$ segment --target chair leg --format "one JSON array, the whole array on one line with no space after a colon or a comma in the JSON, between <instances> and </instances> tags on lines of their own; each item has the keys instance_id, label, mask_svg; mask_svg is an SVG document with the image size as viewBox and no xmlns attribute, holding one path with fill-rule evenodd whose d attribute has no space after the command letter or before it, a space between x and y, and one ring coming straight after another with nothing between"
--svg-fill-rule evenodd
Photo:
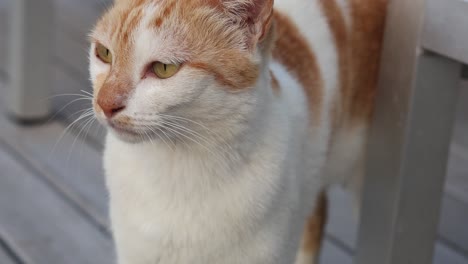
<instances>
[{"instance_id":1,"label":"chair leg","mask_svg":"<svg viewBox=\"0 0 468 264\"><path fill-rule=\"evenodd\" d=\"M464 65L463 68L462 72L462 76L464 79L468 79L468 65Z\"/></svg>"},{"instance_id":2,"label":"chair leg","mask_svg":"<svg viewBox=\"0 0 468 264\"><path fill-rule=\"evenodd\" d=\"M446 171L446 166L456 107L461 67L459 63L432 53L423 51L416 59L416 72L408 91L394 87L398 92L380 91L369 147L367 173L364 191L363 205L356 263L367 264L432 263L434 245L438 224L440 207ZM391 85L385 86L383 88L391 89Z\"/></svg>"},{"instance_id":3,"label":"chair leg","mask_svg":"<svg viewBox=\"0 0 468 264\"><path fill-rule=\"evenodd\" d=\"M52 0L15 0L10 3L11 10L9 16L11 28L10 57L10 67L9 71L10 77L9 96L7 101L9 110L13 117L21 121L35 121L43 119L49 115L50 111L50 106L49 99L51 88L51 72L50 68L53 49L54 37L53 33L54 29L53 19L54 15Z\"/></svg>"}]
</instances>

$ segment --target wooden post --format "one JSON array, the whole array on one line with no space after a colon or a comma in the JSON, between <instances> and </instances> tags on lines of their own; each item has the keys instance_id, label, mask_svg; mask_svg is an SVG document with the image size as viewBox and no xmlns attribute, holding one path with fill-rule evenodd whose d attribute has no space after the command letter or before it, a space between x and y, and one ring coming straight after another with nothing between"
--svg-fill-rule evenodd
<instances>
[{"instance_id":1,"label":"wooden post","mask_svg":"<svg viewBox=\"0 0 468 264\"><path fill-rule=\"evenodd\" d=\"M446 170L449 146L454 121L461 67L461 63L421 48L421 38L424 22L425 0L391 0L389 9L376 111L371 133L368 151L367 174L364 190L363 204L356 260L356 264L428 264L432 262Z\"/></svg>"},{"instance_id":2,"label":"wooden post","mask_svg":"<svg viewBox=\"0 0 468 264\"><path fill-rule=\"evenodd\" d=\"M49 99L52 84L51 79L51 60L53 51L54 33L53 16L54 18L53 5L53 0L15 0L10 2L10 9L9 16L11 28L11 38L9 54L10 54L10 67L9 71L10 77L10 89L7 102L10 114L16 119L20 121L27 122L44 120L50 113L51 109Z\"/></svg>"}]
</instances>

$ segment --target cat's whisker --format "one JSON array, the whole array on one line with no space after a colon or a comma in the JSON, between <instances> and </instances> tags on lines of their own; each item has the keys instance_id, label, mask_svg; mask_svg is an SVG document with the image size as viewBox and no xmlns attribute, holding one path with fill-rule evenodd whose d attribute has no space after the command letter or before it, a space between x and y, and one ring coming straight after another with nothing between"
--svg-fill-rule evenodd
<instances>
[{"instance_id":1,"label":"cat's whisker","mask_svg":"<svg viewBox=\"0 0 468 264\"><path fill-rule=\"evenodd\" d=\"M89 109L83 113L74 121L66 127L57 140L52 149L51 154L53 154L58 144L72 127L78 123L80 121L94 114L93 109Z\"/></svg>"},{"instance_id":2,"label":"cat's whisker","mask_svg":"<svg viewBox=\"0 0 468 264\"><path fill-rule=\"evenodd\" d=\"M150 122L154 126L161 126L165 128L177 136L177 140L184 140L184 145L189 146L185 140L188 139L193 142L202 147L206 150L213 154L219 154L217 155L213 155L218 157L218 155L225 158L227 151L219 151L219 149L214 149L207 146L212 146L215 141L216 143L216 139L210 140L211 138L204 137L204 136L197 132L182 125L175 120L170 120L164 119L166 120L154 120ZM163 133L166 134L163 130L159 130Z\"/></svg>"},{"instance_id":3,"label":"cat's whisker","mask_svg":"<svg viewBox=\"0 0 468 264\"><path fill-rule=\"evenodd\" d=\"M172 149L173 151L176 146L174 142L172 140L167 134L166 132L158 127L154 127L160 132L163 133L164 136L171 142L172 146ZM159 137L165 142L164 138L157 133L149 126L147 126L152 132L158 135L158 137ZM170 146L166 143L168 146L168 147Z\"/></svg>"},{"instance_id":4,"label":"cat's whisker","mask_svg":"<svg viewBox=\"0 0 468 264\"><path fill-rule=\"evenodd\" d=\"M86 109L79 110L74 113L69 116L71 117L75 117L73 116L79 115L86 111L90 111L93 109L91 108L84 108Z\"/></svg>"},{"instance_id":5,"label":"cat's whisker","mask_svg":"<svg viewBox=\"0 0 468 264\"><path fill-rule=\"evenodd\" d=\"M220 162L224 165L227 166L227 164L225 160L219 157L219 153L223 157L222 153L215 151L209 147L205 145L199 141L183 133L184 131L177 130L177 128L173 127L172 128L167 126L167 124L162 124L164 125L163 127L168 130L181 136L195 143L204 149L210 154L212 155L212 157Z\"/></svg>"},{"instance_id":6,"label":"cat's whisker","mask_svg":"<svg viewBox=\"0 0 468 264\"><path fill-rule=\"evenodd\" d=\"M211 129L204 125L200 123L187 118L176 116L164 114L157 114L161 117L165 117L169 119L175 119L183 121L192 123L197 125L205 129L209 132L213 133Z\"/></svg>"},{"instance_id":7,"label":"cat's whisker","mask_svg":"<svg viewBox=\"0 0 468 264\"><path fill-rule=\"evenodd\" d=\"M83 90L79 90L86 95L92 96L91 97L92 99L94 96L94 94L90 92Z\"/></svg>"},{"instance_id":8,"label":"cat's whisker","mask_svg":"<svg viewBox=\"0 0 468 264\"><path fill-rule=\"evenodd\" d=\"M94 118L93 116L89 116L81 127L77 135L76 135L71 147L69 151L68 157L66 163L69 164L69 163L73 149L77 141L80 137L82 133L93 120L94 122Z\"/></svg>"},{"instance_id":9,"label":"cat's whisker","mask_svg":"<svg viewBox=\"0 0 468 264\"><path fill-rule=\"evenodd\" d=\"M92 121L88 128L85 132L84 136L85 140L87 138L89 133L91 130L91 129L95 123L96 120L97 122L97 120L93 115L92 120ZM85 142L84 140L83 143Z\"/></svg>"},{"instance_id":10,"label":"cat's whisker","mask_svg":"<svg viewBox=\"0 0 468 264\"><path fill-rule=\"evenodd\" d=\"M187 142L185 138L181 138L180 135L176 134L172 134L173 137L175 137L175 141L178 142L182 142L185 147L189 149L193 149L192 148ZM165 133L163 129L157 129L162 132L170 139L170 137ZM173 142L174 148L176 147L175 143L174 143L171 138L171 142ZM166 129L171 130L165 127L162 127ZM160 126L159 124L158 127Z\"/></svg>"},{"instance_id":11,"label":"cat's whisker","mask_svg":"<svg viewBox=\"0 0 468 264\"><path fill-rule=\"evenodd\" d=\"M193 124L197 125L203 128L209 133L213 136L217 138L222 138L222 136L217 133L216 133L206 126L201 123L197 122L187 118L176 116L164 114L159 114L157 115L164 118L164 116L167 120L174 121L173 119L192 123ZM228 148L232 150L233 149L229 144L225 143L225 144Z\"/></svg>"},{"instance_id":12,"label":"cat's whisker","mask_svg":"<svg viewBox=\"0 0 468 264\"><path fill-rule=\"evenodd\" d=\"M71 96L75 96L85 98L91 99L93 98L85 94L56 94L58 95L54 95L46 98L43 100L48 100L59 97Z\"/></svg>"},{"instance_id":13,"label":"cat's whisker","mask_svg":"<svg viewBox=\"0 0 468 264\"><path fill-rule=\"evenodd\" d=\"M206 142L206 143L210 143L210 142L207 138L203 136L199 133L193 130L178 124L172 121L164 120L164 123L170 125L175 126L189 133Z\"/></svg>"},{"instance_id":14,"label":"cat's whisker","mask_svg":"<svg viewBox=\"0 0 468 264\"><path fill-rule=\"evenodd\" d=\"M154 143L152 139L145 130L142 130L142 131L146 137L151 143L151 144L155 144Z\"/></svg>"},{"instance_id":15,"label":"cat's whisker","mask_svg":"<svg viewBox=\"0 0 468 264\"><path fill-rule=\"evenodd\" d=\"M94 123L97 119L93 117L91 117L92 121L85 132L84 137L84 139L86 139L90 131L94 124ZM79 158L82 162L83 147L84 149L85 144L85 140L82 140L81 145L79 156ZM80 166L80 172L81 174L82 167L84 166Z\"/></svg>"},{"instance_id":16,"label":"cat's whisker","mask_svg":"<svg viewBox=\"0 0 468 264\"><path fill-rule=\"evenodd\" d=\"M179 123L182 122L186 123L188 122L187 120L189 119L175 119L170 118L166 115L163 115L167 117L165 118L163 118L162 122L177 126L184 130L192 134L198 138L202 139L207 142L210 142L209 138L206 137L202 135L194 130L190 129L186 127ZM145 120L145 121L157 124L158 123L162 121L160 120ZM198 123L195 124L197 124L200 126L201 126L206 129L209 129L204 126Z\"/></svg>"},{"instance_id":17,"label":"cat's whisker","mask_svg":"<svg viewBox=\"0 0 468 264\"><path fill-rule=\"evenodd\" d=\"M163 124L162 128L163 127L168 130L181 136L182 136L195 143L207 150L209 150L211 151L208 147L204 145L199 141L193 138L182 133L184 131L177 130L177 128L172 127L168 127L167 124Z\"/></svg>"},{"instance_id":18,"label":"cat's whisker","mask_svg":"<svg viewBox=\"0 0 468 264\"><path fill-rule=\"evenodd\" d=\"M182 130L203 141L208 145L212 145L217 139L212 137L212 135L211 134L209 138L205 137L199 133L180 124L173 121L164 120L164 121L167 125L171 125L174 129L175 127L181 130ZM227 151L226 149L222 150L218 148L217 153L221 154L222 157L226 157ZM232 149L228 144L224 144L230 149Z\"/></svg>"},{"instance_id":19,"label":"cat's whisker","mask_svg":"<svg viewBox=\"0 0 468 264\"><path fill-rule=\"evenodd\" d=\"M64 110L69 106L74 103L79 101L90 100L87 98L78 98L76 99L75 99L68 103L57 111L53 116L49 118L48 122L50 122L52 120Z\"/></svg>"}]
</instances>

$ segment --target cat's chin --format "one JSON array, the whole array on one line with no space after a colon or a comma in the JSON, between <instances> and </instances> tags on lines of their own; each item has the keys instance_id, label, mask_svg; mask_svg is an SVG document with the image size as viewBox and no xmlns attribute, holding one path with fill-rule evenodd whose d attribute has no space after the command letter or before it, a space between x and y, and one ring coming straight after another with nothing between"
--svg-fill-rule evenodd
<instances>
[{"instance_id":1,"label":"cat's chin","mask_svg":"<svg viewBox=\"0 0 468 264\"><path fill-rule=\"evenodd\" d=\"M108 129L110 133L118 139L124 142L132 144L136 144L141 143L146 141L144 137L141 135L135 132L113 128L109 127Z\"/></svg>"}]
</instances>

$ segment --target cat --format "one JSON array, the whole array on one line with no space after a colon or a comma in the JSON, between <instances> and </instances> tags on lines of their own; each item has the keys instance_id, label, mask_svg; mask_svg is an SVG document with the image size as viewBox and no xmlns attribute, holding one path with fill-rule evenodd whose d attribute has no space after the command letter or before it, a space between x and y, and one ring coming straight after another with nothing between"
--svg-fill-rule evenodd
<instances>
[{"instance_id":1,"label":"cat","mask_svg":"<svg viewBox=\"0 0 468 264\"><path fill-rule=\"evenodd\" d=\"M365 143L373 108L385 17L386 0L275 0L202 0L117 0L98 22L90 37L90 70L94 91L93 106L97 117L109 130L105 144L104 163L107 185L110 195L110 214L119 264L308 264L317 263L327 216L326 188L332 184L343 184L351 188L358 202L364 168Z\"/></svg>"}]
</instances>

